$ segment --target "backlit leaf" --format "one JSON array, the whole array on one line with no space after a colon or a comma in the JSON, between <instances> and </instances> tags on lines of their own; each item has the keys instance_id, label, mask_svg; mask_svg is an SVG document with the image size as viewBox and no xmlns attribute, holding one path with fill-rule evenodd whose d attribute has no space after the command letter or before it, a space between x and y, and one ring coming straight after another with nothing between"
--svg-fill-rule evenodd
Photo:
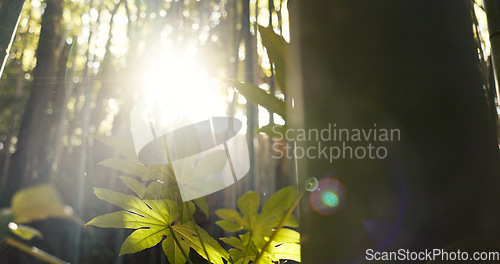
<instances>
[{"instance_id":1,"label":"backlit leaf","mask_svg":"<svg viewBox=\"0 0 500 264\"><path fill-rule=\"evenodd\" d=\"M11 209L14 216L14 222L21 224L28 222L42 220L52 217L73 218L71 209L63 204L59 194L53 186L49 184L43 184L23 189L15 193L12 199L11 205Z\"/></svg>"},{"instance_id":2,"label":"backlit leaf","mask_svg":"<svg viewBox=\"0 0 500 264\"><path fill-rule=\"evenodd\" d=\"M144 196L148 188L138 181L130 177L123 176L119 176L120 180L126 184L129 189L130 189L141 198L144 198Z\"/></svg>"},{"instance_id":3,"label":"backlit leaf","mask_svg":"<svg viewBox=\"0 0 500 264\"><path fill-rule=\"evenodd\" d=\"M248 83L244 83L236 81L232 81L231 83L239 93L241 93L249 101L260 105L265 108L270 112L275 113L281 116L286 120L286 106L285 102L270 94L257 86Z\"/></svg>"},{"instance_id":4,"label":"backlit leaf","mask_svg":"<svg viewBox=\"0 0 500 264\"><path fill-rule=\"evenodd\" d=\"M31 240L34 236L41 238L43 237L40 231L34 228L24 225L19 225L15 223L11 222L9 224L9 228L12 233L25 240Z\"/></svg>"},{"instance_id":5,"label":"backlit leaf","mask_svg":"<svg viewBox=\"0 0 500 264\"><path fill-rule=\"evenodd\" d=\"M261 36L263 45L266 49L268 53L270 60L274 64L275 68L275 76L278 86L283 93L286 93L286 78L285 74L288 69L286 67L286 57L288 52L288 48L289 44L285 41L283 37L276 34L272 28L259 26L258 25L258 29Z\"/></svg>"},{"instance_id":6,"label":"backlit leaf","mask_svg":"<svg viewBox=\"0 0 500 264\"><path fill-rule=\"evenodd\" d=\"M92 135L92 139L93 138L102 143L112 148L120 153L130 159L136 159L137 155L135 151L133 143L131 140L127 140L119 138L109 136L97 135Z\"/></svg>"}]
</instances>

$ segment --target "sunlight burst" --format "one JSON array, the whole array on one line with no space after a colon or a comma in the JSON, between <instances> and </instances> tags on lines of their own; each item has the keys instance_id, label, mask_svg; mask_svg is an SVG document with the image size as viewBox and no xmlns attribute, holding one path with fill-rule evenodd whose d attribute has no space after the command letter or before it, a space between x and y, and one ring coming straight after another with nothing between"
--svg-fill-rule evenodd
<instances>
[{"instance_id":1,"label":"sunlight burst","mask_svg":"<svg viewBox=\"0 0 500 264\"><path fill-rule=\"evenodd\" d=\"M212 89L211 80L203 64L203 59L196 57L196 51L192 49L188 49L185 53L175 53L171 51L151 52L152 58L146 60L147 64L143 73L143 83L142 98L147 110L147 118L156 126L163 126L167 125L178 127L202 120L206 120L209 116L225 116L226 104L221 95Z\"/></svg>"}]
</instances>

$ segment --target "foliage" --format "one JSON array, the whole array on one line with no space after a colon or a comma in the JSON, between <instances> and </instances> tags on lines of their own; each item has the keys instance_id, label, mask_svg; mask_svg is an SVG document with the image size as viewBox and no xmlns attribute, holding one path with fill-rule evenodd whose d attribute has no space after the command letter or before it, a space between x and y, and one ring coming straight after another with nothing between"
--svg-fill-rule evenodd
<instances>
[{"instance_id":1,"label":"foliage","mask_svg":"<svg viewBox=\"0 0 500 264\"><path fill-rule=\"evenodd\" d=\"M95 189L96 197L116 205L125 210L111 213L96 217L86 224L104 228L126 228L135 230L124 242L121 248L120 255L138 252L156 245L162 241L162 247L170 263L186 263L189 252L191 248L206 259L214 263L224 263L223 259L227 260L229 255L218 243L215 239L195 223L193 216L197 205L208 218L208 205L203 197L192 201L182 202L180 198L176 178L171 167L164 165L146 165L130 159L107 159L100 164L140 178L143 183L131 177L123 176L118 177L138 196L129 195L105 189ZM109 146L113 147L122 154L126 156L131 156L131 144L112 137L93 136L98 140Z\"/></svg>"},{"instance_id":2,"label":"foliage","mask_svg":"<svg viewBox=\"0 0 500 264\"><path fill-rule=\"evenodd\" d=\"M289 43L287 43L283 37L275 33L273 29L269 27L258 26L263 45L266 49L271 63L274 67L275 79L281 92L286 96L286 74L287 62L286 57L289 47ZM232 86L249 101L260 105L265 108L271 113L275 113L281 116L286 122L286 114L287 108L291 108L291 105L255 85L247 82L231 81ZM275 127L282 130L286 127L274 124L270 124L256 130L255 132L262 132L273 137L279 136L271 129Z\"/></svg>"},{"instance_id":3,"label":"foliage","mask_svg":"<svg viewBox=\"0 0 500 264\"><path fill-rule=\"evenodd\" d=\"M300 234L294 230L287 228L278 228L279 224L284 218L287 211L294 209L293 206L297 196L297 191L295 187L291 186L280 190L268 199L264 204L260 214L258 213L259 203L259 196L257 192L247 192L238 199L237 203L239 211L228 209L220 209L215 212L222 219L216 223L224 229L231 232L246 231L237 237L221 238L222 241L233 246L235 248L230 250L230 263L248 263L248 261L254 262L259 254L264 254L263 263L270 263L285 259L300 261ZM291 214L284 222L284 226L291 227L297 227L298 223ZM272 242L270 239L275 231L276 233ZM270 246L266 246L269 242Z\"/></svg>"},{"instance_id":4,"label":"foliage","mask_svg":"<svg viewBox=\"0 0 500 264\"><path fill-rule=\"evenodd\" d=\"M205 254L200 241L204 242L210 258L215 263L223 263L222 259L228 259L228 254L211 236L190 220L186 221L179 221L181 217L176 202L168 199L156 200L142 200L134 196L124 194L104 189L95 189L95 194L101 199L116 205L124 209L126 211L118 211L97 217L86 224L104 228L127 228L136 229L124 242L121 248L120 255L134 253L154 246L161 242L164 236L166 237L163 241L162 245L166 255L170 263L185 263L186 259L183 255L180 248L174 243L174 236L179 240L180 244L185 252L189 252L190 247L195 250L206 259L209 259ZM201 235L201 241L194 230L194 229L199 228ZM192 213L194 210L194 205L190 203L188 212Z\"/></svg>"},{"instance_id":5,"label":"foliage","mask_svg":"<svg viewBox=\"0 0 500 264\"><path fill-rule=\"evenodd\" d=\"M117 228L136 229L133 233L124 240L119 255L135 253L155 246L160 243L170 263L183 264L188 260L190 250L196 251L199 255L213 263L247 263L255 260L261 252L264 256L265 263L286 259L300 261L299 233L289 228L281 228L280 223L283 222L285 227L297 227L298 223L294 217L289 214L294 209L297 193L295 186L284 188L269 198L264 204L260 214L258 212L260 198L256 192L249 192L241 196L236 203L242 214L234 210L226 209L217 210L216 214L223 219L216 223L229 232L247 231L237 237L225 238L220 239L234 248L226 252L212 236L196 224L193 215L197 205L208 216L208 206L204 197L186 202L181 201L175 175L171 167L166 165L147 165L131 159L108 159L99 164L139 177L140 180L126 176L118 177L136 195L130 195L102 188L95 188L95 194L98 198L118 206L124 210L110 213L96 217L86 224L103 228ZM116 147L119 152L125 155L130 154L127 143L111 137L93 137L109 146ZM207 154L206 161L200 160L197 165L209 170L216 170L217 158Z\"/></svg>"}]
</instances>

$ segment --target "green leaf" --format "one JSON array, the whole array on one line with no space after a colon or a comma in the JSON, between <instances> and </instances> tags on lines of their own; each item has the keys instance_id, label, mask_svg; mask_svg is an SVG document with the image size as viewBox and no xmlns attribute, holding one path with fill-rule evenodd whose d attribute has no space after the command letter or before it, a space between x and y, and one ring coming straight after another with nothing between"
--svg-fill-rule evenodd
<instances>
[{"instance_id":1,"label":"green leaf","mask_svg":"<svg viewBox=\"0 0 500 264\"><path fill-rule=\"evenodd\" d=\"M220 240L236 248L237 249L243 250L244 246L241 240L235 237L221 237Z\"/></svg>"},{"instance_id":2,"label":"green leaf","mask_svg":"<svg viewBox=\"0 0 500 264\"><path fill-rule=\"evenodd\" d=\"M273 247L272 251L271 251L273 256L274 254L274 259L284 259L293 260L297 262L301 262L300 244L294 243L284 243Z\"/></svg>"},{"instance_id":3,"label":"green leaf","mask_svg":"<svg viewBox=\"0 0 500 264\"><path fill-rule=\"evenodd\" d=\"M141 251L145 249L150 248L156 245L160 242L164 235L167 235L170 231L167 226L156 226L146 229L138 229L133 232L130 236L128 236L122 245L119 255L134 253Z\"/></svg>"},{"instance_id":4,"label":"green leaf","mask_svg":"<svg viewBox=\"0 0 500 264\"><path fill-rule=\"evenodd\" d=\"M238 208L242 212L243 216L237 211L229 209L220 209L215 212L222 220L215 223L224 229L231 232L236 232L241 231L241 226L246 232L238 237L224 238L221 240L237 248L230 251L230 255L231 263L241 263L255 260L265 246L266 250L261 257L259 263L270 263L277 262L281 259L287 259L300 260L300 234L292 229L280 228L279 233L273 234L279 225L285 215L293 205L297 196L297 189L293 185L280 190L270 197L264 204L260 214L258 213L259 203L259 195L255 192L247 192L240 197L237 202ZM298 225L297 220L291 214L284 223L284 226L297 227ZM273 241L268 242L273 235ZM269 242L269 246L265 245Z\"/></svg>"},{"instance_id":5,"label":"green leaf","mask_svg":"<svg viewBox=\"0 0 500 264\"><path fill-rule=\"evenodd\" d=\"M170 224L174 220L179 217L178 213L175 209L175 202L168 200L142 200L134 196L128 195L110 190L99 188L95 188L95 193L97 197L108 202L118 206L128 211L138 215L138 217L143 217L158 222L158 225L164 224L166 225Z\"/></svg>"},{"instance_id":6,"label":"green leaf","mask_svg":"<svg viewBox=\"0 0 500 264\"><path fill-rule=\"evenodd\" d=\"M103 228L125 228L136 229L141 228L146 226L155 225L164 226L164 223L136 214L126 211L118 211L95 217L85 225L90 225Z\"/></svg>"},{"instance_id":7,"label":"green leaf","mask_svg":"<svg viewBox=\"0 0 500 264\"><path fill-rule=\"evenodd\" d=\"M146 191L144 198L151 199L174 199L176 193L179 193L179 190L177 184L168 183L170 182L165 183L158 181L153 181L147 186Z\"/></svg>"},{"instance_id":8,"label":"green leaf","mask_svg":"<svg viewBox=\"0 0 500 264\"><path fill-rule=\"evenodd\" d=\"M225 230L231 232L237 232L243 230L243 226L240 225L228 220L220 220L215 223Z\"/></svg>"},{"instance_id":9,"label":"green leaf","mask_svg":"<svg viewBox=\"0 0 500 264\"><path fill-rule=\"evenodd\" d=\"M280 190L273 195L265 202L263 206L262 211L258 218L258 223L261 223L279 215L285 212L291 207L295 200L297 195L297 190L295 186L289 186Z\"/></svg>"},{"instance_id":10,"label":"green leaf","mask_svg":"<svg viewBox=\"0 0 500 264\"><path fill-rule=\"evenodd\" d=\"M112 148L121 154L125 156L130 159L136 159L137 157L133 143L131 140L126 140L119 138L109 136L97 135L92 135L91 137L104 144Z\"/></svg>"},{"instance_id":11,"label":"green leaf","mask_svg":"<svg viewBox=\"0 0 500 264\"><path fill-rule=\"evenodd\" d=\"M216 211L216 215L223 219L233 221L238 224L242 225L243 223L243 219L239 213L235 210L229 209L220 209Z\"/></svg>"},{"instance_id":12,"label":"green leaf","mask_svg":"<svg viewBox=\"0 0 500 264\"><path fill-rule=\"evenodd\" d=\"M73 218L71 209L63 204L59 194L53 186L49 184L43 184L23 189L15 193L12 199L11 205L11 209L14 216L14 222L21 224L24 223L33 221L44 220L50 217Z\"/></svg>"},{"instance_id":13,"label":"green leaf","mask_svg":"<svg viewBox=\"0 0 500 264\"><path fill-rule=\"evenodd\" d=\"M95 193L97 197L125 209L127 211L120 211L96 217L86 224L106 228L131 228L136 229L124 242L120 251L120 255L134 253L154 246L161 242L164 236L167 236L162 245L166 255L170 263L185 263L186 260L177 244L174 242L173 235L177 237L183 249L188 253L190 248L196 251L205 258L210 257L210 260L217 264L224 264L224 260L229 258L228 253L205 231L200 227L194 225L192 221L188 221L184 223L177 221L180 216L176 201L166 199L160 200L142 200L137 197L105 189L96 188ZM195 211L195 205L193 201L186 203L182 203L183 214L188 214ZM195 226L198 229L209 256L207 256L200 241L200 237L196 234Z\"/></svg>"},{"instance_id":14,"label":"green leaf","mask_svg":"<svg viewBox=\"0 0 500 264\"><path fill-rule=\"evenodd\" d=\"M147 189L143 184L134 179L130 177L123 176L119 176L119 178L122 182L126 184L129 189L130 189L141 198L144 198L145 192L146 194Z\"/></svg>"},{"instance_id":15,"label":"green leaf","mask_svg":"<svg viewBox=\"0 0 500 264\"><path fill-rule=\"evenodd\" d=\"M207 257L204 251L199 237L198 237L194 228L197 228L199 231L203 242L212 262L218 264L224 264L223 259L228 259L229 255L227 251L223 249L217 241L213 238L204 230L200 227L196 225L196 227L193 226L193 222L189 222L184 224L179 224L172 226L172 230L173 229L183 248L191 248L198 252L201 256L207 259Z\"/></svg>"},{"instance_id":16,"label":"green leaf","mask_svg":"<svg viewBox=\"0 0 500 264\"><path fill-rule=\"evenodd\" d=\"M273 29L269 27L258 26L258 29L261 36L263 45L266 49L268 53L270 59L273 64L274 62L275 70L275 77L279 88L285 95L286 91L286 78L285 74L287 69L286 68L286 57L289 48L289 44L285 41L283 37L275 33Z\"/></svg>"},{"instance_id":17,"label":"green leaf","mask_svg":"<svg viewBox=\"0 0 500 264\"><path fill-rule=\"evenodd\" d=\"M9 228L12 233L25 240L31 240L34 236L41 238L43 237L40 231L34 228L24 225L17 225L16 223L10 222L9 224Z\"/></svg>"},{"instance_id":18,"label":"green leaf","mask_svg":"<svg viewBox=\"0 0 500 264\"><path fill-rule=\"evenodd\" d=\"M291 229L285 228L283 228L279 230L274 239L273 243L277 244L286 243L300 243L300 234L296 231Z\"/></svg>"},{"instance_id":19,"label":"green leaf","mask_svg":"<svg viewBox=\"0 0 500 264\"><path fill-rule=\"evenodd\" d=\"M235 81L231 81L231 83L235 88L240 93L248 100L252 102L260 105L265 108L272 113L276 113L282 117L286 120L286 103L273 95L267 92L252 84Z\"/></svg>"},{"instance_id":20,"label":"green leaf","mask_svg":"<svg viewBox=\"0 0 500 264\"><path fill-rule=\"evenodd\" d=\"M199 207L202 212L206 215L207 219L209 218L209 209L207 201L205 196L201 197L197 199L194 199L193 202Z\"/></svg>"},{"instance_id":21,"label":"green leaf","mask_svg":"<svg viewBox=\"0 0 500 264\"><path fill-rule=\"evenodd\" d=\"M254 191L251 191L244 194L238 199L237 204L237 205L239 209L243 214L243 223L245 227L245 229L250 230L254 229L253 228L253 222L257 215L259 206L259 197L258 193Z\"/></svg>"},{"instance_id":22,"label":"green leaf","mask_svg":"<svg viewBox=\"0 0 500 264\"><path fill-rule=\"evenodd\" d=\"M173 237L174 236L169 236L163 241L162 246L163 250L170 264L185 264L187 260L181 250L178 246Z\"/></svg>"},{"instance_id":23,"label":"green leaf","mask_svg":"<svg viewBox=\"0 0 500 264\"><path fill-rule=\"evenodd\" d=\"M11 208L3 208L1 209L0 210L0 243L4 240L6 236L10 234L9 224L13 219L14 217L10 209Z\"/></svg>"},{"instance_id":24,"label":"green leaf","mask_svg":"<svg viewBox=\"0 0 500 264\"><path fill-rule=\"evenodd\" d=\"M87 225L108 228L132 228L137 229L126 239L121 248L120 255L134 253L150 247L154 246L160 242L164 235L168 235L170 231L169 226L179 215L175 208L175 202L170 200L142 200L134 196L124 194L105 189L95 188L95 195L101 199L116 205L126 210L111 213L96 217L87 223Z\"/></svg>"},{"instance_id":25,"label":"green leaf","mask_svg":"<svg viewBox=\"0 0 500 264\"><path fill-rule=\"evenodd\" d=\"M194 213L196 208L194 203L192 201L184 202L183 203L181 199L178 199L177 202L177 207L179 211L179 215L181 216L181 223L185 223L189 221Z\"/></svg>"},{"instance_id":26,"label":"green leaf","mask_svg":"<svg viewBox=\"0 0 500 264\"><path fill-rule=\"evenodd\" d=\"M204 156L198 160L198 156L194 155L183 159L184 160L178 162L174 169L176 170L177 182L182 192L182 198L187 201L196 198L204 196L209 193L217 191L227 186L220 180L207 178L207 176L213 175L221 172L227 163L227 158L224 150L218 150Z\"/></svg>"},{"instance_id":27,"label":"green leaf","mask_svg":"<svg viewBox=\"0 0 500 264\"><path fill-rule=\"evenodd\" d=\"M284 225L285 226L295 228L295 227L299 227L299 225L298 221L294 215L292 213L285 222Z\"/></svg>"},{"instance_id":28,"label":"green leaf","mask_svg":"<svg viewBox=\"0 0 500 264\"><path fill-rule=\"evenodd\" d=\"M299 262L301 261L300 248L300 235L297 231L285 228L279 230L267 251L266 256L274 261L281 259L286 259L293 260Z\"/></svg>"}]
</instances>

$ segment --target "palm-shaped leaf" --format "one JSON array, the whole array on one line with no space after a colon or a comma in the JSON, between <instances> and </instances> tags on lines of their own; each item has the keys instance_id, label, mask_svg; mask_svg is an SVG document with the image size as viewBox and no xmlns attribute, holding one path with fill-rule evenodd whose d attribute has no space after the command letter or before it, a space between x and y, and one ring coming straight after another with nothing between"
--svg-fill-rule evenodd
<instances>
[{"instance_id":1,"label":"palm-shaped leaf","mask_svg":"<svg viewBox=\"0 0 500 264\"><path fill-rule=\"evenodd\" d=\"M216 210L216 214L223 219L216 223L227 231L234 232L244 230L248 232L238 237L226 238L220 239L236 248L230 251L230 257L233 263L242 263L246 264L250 261L254 261L269 240L287 211L292 207L297 196L297 191L295 187L291 186L280 190L268 199L264 204L260 214L258 213L259 205L259 195L255 192L247 192L238 199L237 203L239 211L227 209ZM300 254L299 233L291 229L281 228L277 233L261 260L265 263L271 263L280 259L289 259L300 261ZM290 227L297 227L298 223L291 214L283 226Z\"/></svg>"},{"instance_id":2,"label":"palm-shaped leaf","mask_svg":"<svg viewBox=\"0 0 500 264\"><path fill-rule=\"evenodd\" d=\"M186 259L182 252L174 240L172 232L178 239L185 252L189 252L191 248L196 251L202 256L206 258L201 242L203 242L212 262L218 264L224 264L223 259L228 259L228 254L211 236L198 226L191 221L181 223L177 221L180 217L176 202L168 199L158 200L143 200L135 196L125 194L105 189L96 188L95 193L97 197L120 207L125 211L119 211L96 217L86 224L104 228L125 228L136 229L133 233L126 238L121 248L120 255L138 252L156 245L164 239L162 246L170 263L181 264L185 263ZM186 204L189 208L188 212L194 211L194 203ZM200 240L195 231L197 227L201 236Z\"/></svg>"}]
</instances>

